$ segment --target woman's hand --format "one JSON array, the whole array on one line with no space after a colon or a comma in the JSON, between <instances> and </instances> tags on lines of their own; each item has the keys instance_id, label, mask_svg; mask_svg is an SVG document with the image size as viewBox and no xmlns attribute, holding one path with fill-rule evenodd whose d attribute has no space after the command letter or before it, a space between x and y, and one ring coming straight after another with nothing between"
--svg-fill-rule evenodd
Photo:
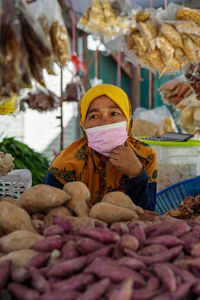
<instances>
[{"instance_id":1,"label":"woman's hand","mask_svg":"<svg viewBox=\"0 0 200 300\"><path fill-rule=\"evenodd\" d=\"M116 168L118 170L128 177L131 178L138 176L140 174L141 174L143 167L140 161L137 157L134 152L130 147L126 146L119 146L114 149L113 150L110 156L109 160Z\"/></svg>"}]
</instances>

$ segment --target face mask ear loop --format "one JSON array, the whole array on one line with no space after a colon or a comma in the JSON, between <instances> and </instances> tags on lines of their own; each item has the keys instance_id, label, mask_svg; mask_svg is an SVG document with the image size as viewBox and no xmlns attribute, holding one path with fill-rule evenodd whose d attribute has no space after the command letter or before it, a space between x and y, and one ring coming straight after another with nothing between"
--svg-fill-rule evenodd
<instances>
[{"instance_id":1,"label":"face mask ear loop","mask_svg":"<svg viewBox=\"0 0 200 300\"><path fill-rule=\"evenodd\" d=\"M88 143L87 134L86 133L83 125L81 121L80 124L80 125L83 136Z\"/></svg>"}]
</instances>

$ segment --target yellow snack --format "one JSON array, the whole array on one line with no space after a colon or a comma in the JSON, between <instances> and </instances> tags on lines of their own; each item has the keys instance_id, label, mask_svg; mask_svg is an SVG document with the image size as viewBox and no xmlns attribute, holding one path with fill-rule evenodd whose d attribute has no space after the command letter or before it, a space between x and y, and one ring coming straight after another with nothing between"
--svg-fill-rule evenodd
<instances>
[{"instance_id":1,"label":"yellow snack","mask_svg":"<svg viewBox=\"0 0 200 300\"><path fill-rule=\"evenodd\" d=\"M184 48L183 47L182 39L180 33L175 30L173 26L166 24L161 24L160 28L160 32L169 40L169 42L176 47Z\"/></svg>"},{"instance_id":2,"label":"yellow snack","mask_svg":"<svg viewBox=\"0 0 200 300\"><path fill-rule=\"evenodd\" d=\"M157 125L155 123L148 121L147 121L143 119L135 119L137 120L133 120L133 123L131 133L132 136L148 137L155 136L157 131Z\"/></svg>"},{"instance_id":3,"label":"yellow snack","mask_svg":"<svg viewBox=\"0 0 200 300\"><path fill-rule=\"evenodd\" d=\"M89 17L89 22L90 26L94 26L93 29L94 30L100 30L102 27L102 30L105 26L106 21L105 18L103 7L100 1L98 0L93 0L92 3L90 12Z\"/></svg>"},{"instance_id":4,"label":"yellow snack","mask_svg":"<svg viewBox=\"0 0 200 300\"><path fill-rule=\"evenodd\" d=\"M161 54L160 50L156 48L154 51L149 52L146 56L146 57L151 63L154 67L154 69L158 69L159 72L162 72L163 69L165 69L165 65L164 65L162 60L161 58Z\"/></svg>"},{"instance_id":5,"label":"yellow snack","mask_svg":"<svg viewBox=\"0 0 200 300\"><path fill-rule=\"evenodd\" d=\"M179 63L181 67L181 68L185 66L185 63L186 65L189 61L187 57L181 48L175 48L175 58Z\"/></svg>"},{"instance_id":6,"label":"yellow snack","mask_svg":"<svg viewBox=\"0 0 200 300\"><path fill-rule=\"evenodd\" d=\"M165 117L163 120L163 128L164 132L170 132L168 131L175 132L175 129L171 118L169 117Z\"/></svg>"},{"instance_id":7,"label":"yellow snack","mask_svg":"<svg viewBox=\"0 0 200 300\"><path fill-rule=\"evenodd\" d=\"M160 49L163 61L171 59L175 56L174 55L175 50L172 44L162 35L160 35L160 36L156 38L156 44L159 49Z\"/></svg>"},{"instance_id":8,"label":"yellow snack","mask_svg":"<svg viewBox=\"0 0 200 300\"><path fill-rule=\"evenodd\" d=\"M181 113L180 122L181 127L187 132L192 133L192 135L195 131L194 124L194 107L190 106L186 106L182 111Z\"/></svg>"},{"instance_id":9,"label":"yellow snack","mask_svg":"<svg viewBox=\"0 0 200 300\"><path fill-rule=\"evenodd\" d=\"M184 35L183 36L184 52L185 52L190 61L192 62L197 60L197 55L196 51L198 50L198 46L196 46L193 42L188 36Z\"/></svg>"},{"instance_id":10,"label":"yellow snack","mask_svg":"<svg viewBox=\"0 0 200 300\"><path fill-rule=\"evenodd\" d=\"M103 8L106 22L108 24L115 25L116 21L116 15L109 1L108 0L104 0L102 3Z\"/></svg>"},{"instance_id":11,"label":"yellow snack","mask_svg":"<svg viewBox=\"0 0 200 300\"><path fill-rule=\"evenodd\" d=\"M88 25L89 19L91 8L90 6L81 17L79 21L81 24L89 26Z\"/></svg>"},{"instance_id":12,"label":"yellow snack","mask_svg":"<svg viewBox=\"0 0 200 300\"><path fill-rule=\"evenodd\" d=\"M144 56L146 53L148 49L148 45L144 38L139 34L141 33L134 33L133 32L132 37L135 41L135 43L138 49L138 55L140 56Z\"/></svg>"},{"instance_id":13,"label":"yellow snack","mask_svg":"<svg viewBox=\"0 0 200 300\"><path fill-rule=\"evenodd\" d=\"M178 32L183 33L190 35L191 34L195 34L199 36L200 36L200 27L194 23L192 22L178 22L175 24L175 28L176 28Z\"/></svg>"},{"instance_id":14,"label":"yellow snack","mask_svg":"<svg viewBox=\"0 0 200 300\"><path fill-rule=\"evenodd\" d=\"M180 10L179 8L176 14L176 19L179 20L187 20L195 22L196 24L200 26L200 11L199 11L195 9L181 8Z\"/></svg>"},{"instance_id":15,"label":"yellow snack","mask_svg":"<svg viewBox=\"0 0 200 300\"><path fill-rule=\"evenodd\" d=\"M194 125L200 127L200 107L196 107L194 111Z\"/></svg>"},{"instance_id":16,"label":"yellow snack","mask_svg":"<svg viewBox=\"0 0 200 300\"><path fill-rule=\"evenodd\" d=\"M145 22L147 20L151 17L151 14L149 10L146 9L138 11L138 13L136 15L136 21L137 23L141 22Z\"/></svg>"},{"instance_id":17,"label":"yellow snack","mask_svg":"<svg viewBox=\"0 0 200 300\"><path fill-rule=\"evenodd\" d=\"M168 58L170 59L165 59L165 65L166 67L171 69L172 70L176 70L180 69L181 66L178 60L174 58Z\"/></svg>"},{"instance_id":18,"label":"yellow snack","mask_svg":"<svg viewBox=\"0 0 200 300\"><path fill-rule=\"evenodd\" d=\"M192 34L189 35L189 36L196 45L200 48L200 36Z\"/></svg>"},{"instance_id":19,"label":"yellow snack","mask_svg":"<svg viewBox=\"0 0 200 300\"><path fill-rule=\"evenodd\" d=\"M157 37L158 32L158 28L156 24L151 20L149 20L145 22L140 22L138 23L138 27L143 37L145 38L149 45L151 49L151 50L155 50L156 45L155 40L156 35Z\"/></svg>"}]
</instances>

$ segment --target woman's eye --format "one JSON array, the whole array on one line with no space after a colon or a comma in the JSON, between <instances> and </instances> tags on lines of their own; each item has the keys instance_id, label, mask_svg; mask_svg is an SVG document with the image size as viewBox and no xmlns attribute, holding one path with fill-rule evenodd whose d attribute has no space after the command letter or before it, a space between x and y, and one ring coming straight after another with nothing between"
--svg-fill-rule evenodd
<instances>
[{"instance_id":1,"label":"woman's eye","mask_svg":"<svg viewBox=\"0 0 200 300\"><path fill-rule=\"evenodd\" d=\"M90 119L95 119L99 116L95 115L90 116Z\"/></svg>"},{"instance_id":2,"label":"woman's eye","mask_svg":"<svg viewBox=\"0 0 200 300\"><path fill-rule=\"evenodd\" d=\"M113 117L114 116L118 116L120 114L117 112L112 112Z\"/></svg>"}]
</instances>

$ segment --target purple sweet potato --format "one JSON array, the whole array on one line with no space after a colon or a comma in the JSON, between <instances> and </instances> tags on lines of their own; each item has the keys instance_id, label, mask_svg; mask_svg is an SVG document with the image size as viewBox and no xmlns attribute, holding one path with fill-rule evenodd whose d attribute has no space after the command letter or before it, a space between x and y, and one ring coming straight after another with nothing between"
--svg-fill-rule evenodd
<instances>
[{"instance_id":1,"label":"purple sweet potato","mask_svg":"<svg viewBox=\"0 0 200 300\"><path fill-rule=\"evenodd\" d=\"M140 274L129 269L124 267L121 267L107 261L101 261L101 259L96 259L95 261L86 268L85 267L84 272L89 273L95 274L97 277L102 278L108 278L113 282L120 282L128 278L129 277L133 277L135 281L139 283L144 284L144 280Z\"/></svg>"},{"instance_id":2,"label":"purple sweet potato","mask_svg":"<svg viewBox=\"0 0 200 300\"><path fill-rule=\"evenodd\" d=\"M190 252L192 248L198 241L198 239L193 236L191 232L189 233L187 233L181 236L180 238L184 243L184 248L186 251L186 252L190 253Z\"/></svg>"},{"instance_id":3,"label":"purple sweet potato","mask_svg":"<svg viewBox=\"0 0 200 300\"><path fill-rule=\"evenodd\" d=\"M50 236L48 237L47 237L42 240L31 246L31 248L36 250L38 251L45 252L49 252L55 249L59 249L61 248L63 243L62 239L58 236Z\"/></svg>"},{"instance_id":4,"label":"purple sweet potato","mask_svg":"<svg viewBox=\"0 0 200 300\"><path fill-rule=\"evenodd\" d=\"M7 260L0 263L0 290L4 288L6 285L11 273L11 264L12 266L11 260Z\"/></svg>"},{"instance_id":5,"label":"purple sweet potato","mask_svg":"<svg viewBox=\"0 0 200 300\"><path fill-rule=\"evenodd\" d=\"M187 261L187 265L191 267L195 267L199 269L200 269L200 258L196 258L192 259L192 258L188 260Z\"/></svg>"},{"instance_id":6,"label":"purple sweet potato","mask_svg":"<svg viewBox=\"0 0 200 300\"><path fill-rule=\"evenodd\" d=\"M87 286L93 282L94 280L94 276L90 274L88 274L80 273L80 274L72 276L70 278L63 280L60 281L56 283L52 284L53 290L63 290L67 291L74 290L81 290L86 286Z\"/></svg>"},{"instance_id":7,"label":"purple sweet potato","mask_svg":"<svg viewBox=\"0 0 200 300\"><path fill-rule=\"evenodd\" d=\"M42 266L46 265L47 261L49 260L50 254L48 253L39 253L31 259L26 265L26 268L32 267L39 268L44 267Z\"/></svg>"},{"instance_id":8,"label":"purple sweet potato","mask_svg":"<svg viewBox=\"0 0 200 300\"><path fill-rule=\"evenodd\" d=\"M200 242L198 242L194 245L193 246L190 252L192 256L199 257L200 255Z\"/></svg>"},{"instance_id":9,"label":"purple sweet potato","mask_svg":"<svg viewBox=\"0 0 200 300\"><path fill-rule=\"evenodd\" d=\"M136 270L143 268L145 268L145 264L142 262L134 258L128 257L129 256L125 256L121 258L118 261L118 265L121 266Z\"/></svg>"},{"instance_id":10,"label":"purple sweet potato","mask_svg":"<svg viewBox=\"0 0 200 300\"><path fill-rule=\"evenodd\" d=\"M29 288L24 285L17 283L13 282L8 285L8 289L11 293L13 295L14 299L21 300L39 300L39 294L36 290L32 289Z\"/></svg>"},{"instance_id":11,"label":"purple sweet potato","mask_svg":"<svg viewBox=\"0 0 200 300\"><path fill-rule=\"evenodd\" d=\"M170 232L174 225L174 222L160 222L158 223L154 223L146 227L145 227L144 231L145 230L146 235L148 238L151 237L159 236L163 234L168 234Z\"/></svg>"},{"instance_id":12,"label":"purple sweet potato","mask_svg":"<svg viewBox=\"0 0 200 300\"><path fill-rule=\"evenodd\" d=\"M154 244L141 248L141 250L139 252L140 255L149 256L160 253L163 251L167 250L166 246L165 246L161 244Z\"/></svg>"},{"instance_id":13,"label":"purple sweet potato","mask_svg":"<svg viewBox=\"0 0 200 300\"><path fill-rule=\"evenodd\" d=\"M168 247L176 246L185 243L182 240L174 236L170 235L159 235L161 236L152 237L147 239L145 242L146 245L153 244L160 244L164 245Z\"/></svg>"},{"instance_id":14,"label":"purple sweet potato","mask_svg":"<svg viewBox=\"0 0 200 300\"><path fill-rule=\"evenodd\" d=\"M77 242L77 246L80 253L84 254L88 254L98 250L104 246L104 244L98 241L91 238L83 237L79 237L81 238L78 238Z\"/></svg>"},{"instance_id":15,"label":"purple sweet potato","mask_svg":"<svg viewBox=\"0 0 200 300\"><path fill-rule=\"evenodd\" d=\"M23 267L17 267L14 265L12 265L11 272L11 276L12 280L17 282L22 283L28 279L30 278L29 273L27 269Z\"/></svg>"},{"instance_id":16,"label":"purple sweet potato","mask_svg":"<svg viewBox=\"0 0 200 300\"><path fill-rule=\"evenodd\" d=\"M124 255L123 249L122 251L121 248L117 245L119 244L115 244L113 247L112 259L114 259L114 260L122 258Z\"/></svg>"},{"instance_id":17,"label":"purple sweet potato","mask_svg":"<svg viewBox=\"0 0 200 300\"><path fill-rule=\"evenodd\" d=\"M157 277L153 276L152 276L148 278L147 283L147 288L150 290L158 290L160 285L159 279Z\"/></svg>"},{"instance_id":18,"label":"purple sweet potato","mask_svg":"<svg viewBox=\"0 0 200 300\"><path fill-rule=\"evenodd\" d=\"M132 295L131 300L142 300L155 299L151 297L153 297L157 295L159 293L161 293L157 290L153 290L143 289L132 289Z\"/></svg>"},{"instance_id":19,"label":"purple sweet potato","mask_svg":"<svg viewBox=\"0 0 200 300\"><path fill-rule=\"evenodd\" d=\"M129 229L127 223L123 222L114 222L116 223L112 223L110 227L110 230L115 231L119 234L120 234L120 235L129 233Z\"/></svg>"},{"instance_id":20,"label":"purple sweet potato","mask_svg":"<svg viewBox=\"0 0 200 300\"><path fill-rule=\"evenodd\" d=\"M123 250L127 248L132 250L133 251L137 251L138 247L139 249L139 243L137 239L133 236L129 234L124 234L121 238L119 242L119 248Z\"/></svg>"},{"instance_id":21,"label":"purple sweet potato","mask_svg":"<svg viewBox=\"0 0 200 300\"><path fill-rule=\"evenodd\" d=\"M31 286L35 289L40 293L48 293L50 291L50 287L48 282L41 274L36 268L32 267L29 270L29 272L31 280Z\"/></svg>"},{"instance_id":22,"label":"purple sweet potato","mask_svg":"<svg viewBox=\"0 0 200 300\"><path fill-rule=\"evenodd\" d=\"M132 278L128 278L123 282L122 283L118 289L114 289L109 298L109 300L122 300L127 299L125 300L130 300L132 295L132 290L134 279Z\"/></svg>"},{"instance_id":23,"label":"purple sweet potato","mask_svg":"<svg viewBox=\"0 0 200 300\"><path fill-rule=\"evenodd\" d=\"M108 288L110 284L110 280L106 278L101 280L96 283L94 283L87 288L85 292L79 295L76 299L77 300L97 300L102 296L104 295Z\"/></svg>"},{"instance_id":24,"label":"purple sweet potato","mask_svg":"<svg viewBox=\"0 0 200 300\"><path fill-rule=\"evenodd\" d=\"M192 290L196 295L200 295L200 280L196 280L195 284L194 285Z\"/></svg>"},{"instance_id":25,"label":"purple sweet potato","mask_svg":"<svg viewBox=\"0 0 200 300\"><path fill-rule=\"evenodd\" d=\"M85 266L86 262L86 258L85 256L81 256L79 257L67 260L63 262L58 263L54 266L52 268L49 272L48 275L51 276L60 276L60 277L72 274L79 271Z\"/></svg>"},{"instance_id":26,"label":"purple sweet potato","mask_svg":"<svg viewBox=\"0 0 200 300\"><path fill-rule=\"evenodd\" d=\"M132 227L133 223L133 222L129 224L129 229L131 234L137 238L141 246L143 245L146 239L146 237L144 229L140 224L137 224L133 226Z\"/></svg>"},{"instance_id":27,"label":"purple sweet potato","mask_svg":"<svg viewBox=\"0 0 200 300\"><path fill-rule=\"evenodd\" d=\"M173 263L167 263L167 264L172 270L176 276L179 276L180 275L183 281L187 281L185 282L195 280L195 276L190 272L187 270L186 270L183 268L177 266Z\"/></svg>"},{"instance_id":28,"label":"purple sweet potato","mask_svg":"<svg viewBox=\"0 0 200 300\"><path fill-rule=\"evenodd\" d=\"M177 286L176 278L172 270L166 265L168 264L162 264L158 263L153 266L153 269L157 276L168 290L172 292L174 292L176 290Z\"/></svg>"},{"instance_id":29,"label":"purple sweet potato","mask_svg":"<svg viewBox=\"0 0 200 300\"><path fill-rule=\"evenodd\" d=\"M78 233L81 235L93 238L104 243L113 243L117 242L120 238L120 237L117 233L110 230L106 228L100 228L96 227L98 228L80 228Z\"/></svg>"},{"instance_id":30,"label":"purple sweet potato","mask_svg":"<svg viewBox=\"0 0 200 300\"><path fill-rule=\"evenodd\" d=\"M58 225L51 225L44 229L43 234L45 236L59 235L63 235L65 233L63 229L63 228Z\"/></svg>"},{"instance_id":31,"label":"purple sweet potato","mask_svg":"<svg viewBox=\"0 0 200 300\"><path fill-rule=\"evenodd\" d=\"M187 223L182 221L178 221L177 223L176 221L170 233L172 235L178 237L190 231L191 229L191 228Z\"/></svg>"},{"instance_id":32,"label":"purple sweet potato","mask_svg":"<svg viewBox=\"0 0 200 300\"><path fill-rule=\"evenodd\" d=\"M186 297L189 296L189 292L191 288L195 283L195 281L189 281L191 282L186 282L182 284L177 287L176 291L172 292L169 293L170 297L170 299L175 300L189 299Z\"/></svg>"},{"instance_id":33,"label":"purple sweet potato","mask_svg":"<svg viewBox=\"0 0 200 300\"><path fill-rule=\"evenodd\" d=\"M80 293L76 291L53 291L55 292L50 292L42 295L40 298L40 300L74 300L78 298L76 297L78 297Z\"/></svg>"},{"instance_id":34,"label":"purple sweet potato","mask_svg":"<svg viewBox=\"0 0 200 300\"><path fill-rule=\"evenodd\" d=\"M59 225L66 233L70 233L72 229L74 226L72 222L67 218L63 216L53 216L53 224L55 225Z\"/></svg>"},{"instance_id":35,"label":"purple sweet potato","mask_svg":"<svg viewBox=\"0 0 200 300\"><path fill-rule=\"evenodd\" d=\"M124 249L125 253L134 258L137 258L147 264L150 265L154 263L157 263L166 262L177 256L182 249L182 246L177 246L166 250L161 253L150 256L143 256L139 255L132 251L128 249Z\"/></svg>"},{"instance_id":36,"label":"purple sweet potato","mask_svg":"<svg viewBox=\"0 0 200 300\"><path fill-rule=\"evenodd\" d=\"M62 248L61 252L61 256L66 259L71 259L79 256L80 254L77 248L77 246L75 242L71 240L68 240L70 241L66 242Z\"/></svg>"},{"instance_id":37,"label":"purple sweet potato","mask_svg":"<svg viewBox=\"0 0 200 300\"><path fill-rule=\"evenodd\" d=\"M107 257L108 255L108 257L112 255L113 253L113 247L115 246L111 245L106 245L108 246L105 246L96 251L94 251L94 252L87 255L87 263L89 264L93 261L98 257L105 256Z\"/></svg>"}]
</instances>

